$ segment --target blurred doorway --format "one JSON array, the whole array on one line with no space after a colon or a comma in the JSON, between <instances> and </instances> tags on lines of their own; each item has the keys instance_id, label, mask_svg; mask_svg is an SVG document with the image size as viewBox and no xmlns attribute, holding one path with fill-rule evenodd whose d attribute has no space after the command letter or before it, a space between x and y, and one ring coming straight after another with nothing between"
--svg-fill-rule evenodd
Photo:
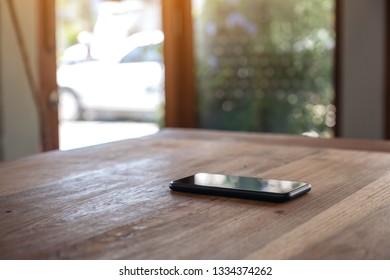
<instances>
[{"instance_id":1,"label":"blurred doorway","mask_svg":"<svg viewBox=\"0 0 390 280\"><path fill-rule=\"evenodd\" d=\"M147 135L157 132L164 119L164 73L163 48L164 36L161 25L161 0L133 0L115 1L93 0L56 0L57 72L57 82L59 90L59 135L60 149L69 149Z\"/></svg>"}]
</instances>

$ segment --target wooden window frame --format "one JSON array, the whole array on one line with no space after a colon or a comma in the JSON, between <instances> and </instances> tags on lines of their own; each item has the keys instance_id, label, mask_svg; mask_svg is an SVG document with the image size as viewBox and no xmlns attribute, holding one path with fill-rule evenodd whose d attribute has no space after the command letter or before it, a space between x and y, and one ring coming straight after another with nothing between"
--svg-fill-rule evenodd
<instances>
[{"instance_id":1,"label":"wooden window frame","mask_svg":"<svg viewBox=\"0 0 390 280\"><path fill-rule=\"evenodd\" d=\"M41 147L42 151L47 151L57 149L59 148L58 113L57 111L58 103L56 72L56 41L55 30L56 26L55 13L55 0L38 0L38 33L38 67L39 71L38 92L38 110L40 113Z\"/></svg>"},{"instance_id":2,"label":"wooden window frame","mask_svg":"<svg viewBox=\"0 0 390 280\"><path fill-rule=\"evenodd\" d=\"M191 128L198 127L197 114L195 72L191 4L192 0L162 0L162 24L165 35L164 46L165 72L165 96L166 100L165 115L165 127L186 127ZM58 149L59 138L58 133L58 112L50 101L57 89L56 80L55 6L55 0L38 0L39 8L38 36L39 64L39 90L42 102L44 117L42 147L43 151ZM334 72L335 102L337 113L337 118L342 110L339 94L341 68L340 63L340 50L338 46L340 41L340 18L342 6L341 1L335 0L336 10L336 26L337 40L335 52L335 68ZM387 136L390 137L390 122L386 121ZM336 121L335 133L337 137L340 132ZM386 108L390 107L390 99L387 94ZM386 85L388 93L390 88L390 79L389 77ZM390 111L386 116L386 120L390 118ZM386 65L390 65L389 60L388 56ZM390 36L388 31L388 46ZM388 69L386 77L390 76ZM389 17L386 21L390 22Z\"/></svg>"},{"instance_id":3,"label":"wooden window frame","mask_svg":"<svg viewBox=\"0 0 390 280\"><path fill-rule=\"evenodd\" d=\"M385 138L390 140L390 4L387 0L385 3L385 29L386 27L385 34L385 72L384 87L385 91L384 104L385 108L384 109L384 122Z\"/></svg>"},{"instance_id":4,"label":"wooden window frame","mask_svg":"<svg viewBox=\"0 0 390 280\"><path fill-rule=\"evenodd\" d=\"M342 18L343 0L334 0L335 6L335 31L336 37L335 41L334 58L333 62L334 64L333 76L334 94L334 105L336 108L336 123L334 129L334 137L340 137L341 133L341 127L340 122L341 118L342 106L341 98L339 93L341 92L341 83L342 77L341 75L342 71L341 58L342 54L341 47L341 37L342 39L341 32L342 28L341 21L342 23L341 16Z\"/></svg>"},{"instance_id":5,"label":"wooden window frame","mask_svg":"<svg viewBox=\"0 0 390 280\"><path fill-rule=\"evenodd\" d=\"M164 43L165 82L165 96L166 100L165 119L165 126L170 127L185 127L190 128L197 127L196 93L195 90L195 76L194 72L195 68L194 60L192 22L191 5L191 0L162 0L162 23L165 36Z\"/></svg>"}]
</instances>

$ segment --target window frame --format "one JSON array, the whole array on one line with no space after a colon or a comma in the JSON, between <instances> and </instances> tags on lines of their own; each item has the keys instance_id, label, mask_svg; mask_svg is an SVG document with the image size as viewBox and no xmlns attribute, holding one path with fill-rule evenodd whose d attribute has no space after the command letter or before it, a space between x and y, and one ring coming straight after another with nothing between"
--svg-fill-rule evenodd
<instances>
[{"instance_id":1,"label":"window frame","mask_svg":"<svg viewBox=\"0 0 390 280\"><path fill-rule=\"evenodd\" d=\"M164 49L166 105L165 116L165 127L197 127L197 116L195 83L193 42L191 0L162 0L162 9L163 29L165 34ZM55 0L43 0L38 2L39 19L38 26L39 88L46 114L44 124L45 136L42 140L42 150L46 151L58 148L58 121L57 112L50 103L55 101L55 94L53 95L57 88L56 81L55 28ZM341 46L342 38L341 29L343 1L335 0L336 34L336 43L334 61L334 79L336 115L335 137L342 135L340 124L343 107L340 90L342 78L341 73ZM386 27L386 47L385 76L384 119L385 138L390 140L390 27ZM390 4L386 4L386 26L390 26Z\"/></svg>"},{"instance_id":2,"label":"window frame","mask_svg":"<svg viewBox=\"0 0 390 280\"><path fill-rule=\"evenodd\" d=\"M196 93L195 88L195 76L194 72L195 68L194 60L192 22L191 5L191 0L162 0L162 24L164 32L164 53L165 75L165 97L166 101L165 114L165 127L182 127L193 128L197 127Z\"/></svg>"},{"instance_id":3,"label":"window frame","mask_svg":"<svg viewBox=\"0 0 390 280\"><path fill-rule=\"evenodd\" d=\"M38 57L39 80L38 83L38 104L41 114L40 118L41 142L41 147L42 151L46 151L59 149L59 138L58 115L57 107L58 105L58 98L56 76L56 41L55 30L56 26L55 17L55 0L39 0L38 3L38 21L37 25Z\"/></svg>"}]
</instances>

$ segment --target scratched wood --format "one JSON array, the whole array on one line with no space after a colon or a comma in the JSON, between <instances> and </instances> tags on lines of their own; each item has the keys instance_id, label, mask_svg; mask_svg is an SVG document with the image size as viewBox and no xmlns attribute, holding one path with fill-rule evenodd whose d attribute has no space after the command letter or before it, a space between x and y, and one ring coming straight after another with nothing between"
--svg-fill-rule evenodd
<instances>
[{"instance_id":1,"label":"scratched wood","mask_svg":"<svg viewBox=\"0 0 390 280\"><path fill-rule=\"evenodd\" d=\"M9 162L0 163L0 259L390 259L390 147L389 142L364 140L318 139L270 134L238 133L197 130L167 129L156 135L64 152L59 151L40 154ZM275 203L171 192L168 185L171 180L201 171L236 175L309 181L314 187L308 194L287 203Z\"/></svg>"}]
</instances>

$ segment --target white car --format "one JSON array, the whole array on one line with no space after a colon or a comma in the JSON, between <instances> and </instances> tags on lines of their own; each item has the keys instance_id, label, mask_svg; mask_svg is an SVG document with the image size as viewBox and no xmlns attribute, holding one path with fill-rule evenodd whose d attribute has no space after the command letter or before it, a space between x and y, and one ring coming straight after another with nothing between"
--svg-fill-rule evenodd
<instances>
[{"instance_id":1,"label":"white car","mask_svg":"<svg viewBox=\"0 0 390 280\"><path fill-rule=\"evenodd\" d=\"M92 59L73 63L65 63L58 68L57 79L60 97L60 118L66 120L89 119L101 116L112 119L128 117L144 120L156 120L156 115L164 101L164 70L162 50L163 38L162 32L143 32L131 36L112 53L111 59L96 60Z\"/></svg>"}]
</instances>

